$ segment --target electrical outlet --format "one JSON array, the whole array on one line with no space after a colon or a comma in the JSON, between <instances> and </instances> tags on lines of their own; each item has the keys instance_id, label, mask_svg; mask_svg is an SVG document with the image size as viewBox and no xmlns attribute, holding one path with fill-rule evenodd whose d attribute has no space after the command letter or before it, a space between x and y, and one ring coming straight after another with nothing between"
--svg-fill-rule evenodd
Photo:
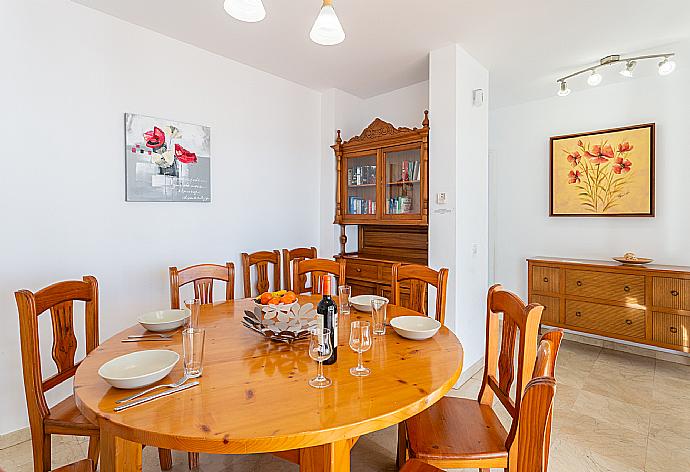
<instances>
[{"instance_id":1,"label":"electrical outlet","mask_svg":"<svg viewBox=\"0 0 690 472\"><path fill-rule=\"evenodd\" d=\"M472 255L474 256L478 255L479 249L479 244L477 243L473 243L472 246Z\"/></svg>"},{"instance_id":2,"label":"electrical outlet","mask_svg":"<svg viewBox=\"0 0 690 472\"><path fill-rule=\"evenodd\" d=\"M437 204L446 204L447 202L447 196L445 192L441 192L437 194Z\"/></svg>"}]
</instances>

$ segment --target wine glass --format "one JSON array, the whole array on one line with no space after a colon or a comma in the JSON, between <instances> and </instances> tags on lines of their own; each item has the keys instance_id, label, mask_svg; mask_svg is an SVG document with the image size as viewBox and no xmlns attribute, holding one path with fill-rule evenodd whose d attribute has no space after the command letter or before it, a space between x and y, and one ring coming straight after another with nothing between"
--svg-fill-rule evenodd
<instances>
[{"instance_id":1,"label":"wine glass","mask_svg":"<svg viewBox=\"0 0 690 472\"><path fill-rule=\"evenodd\" d=\"M325 377L323 373L323 361L327 360L332 354L332 347L330 337L330 329L317 327L312 329L310 332L309 356L318 363L317 376L309 380L309 385L315 388L324 388L331 385L331 380Z\"/></svg>"},{"instance_id":2,"label":"wine glass","mask_svg":"<svg viewBox=\"0 0 690 472\"><path fill-rule=\"evenodd\" d=\"M358 353L358 366L350 368L351 375L361 377L370 375L370 369L363 366L362 363L362 353L370 349L372 344L370 324L368 321L353 321L351 324L349 343L352 350Z\"/></svg>"}]
</instances>

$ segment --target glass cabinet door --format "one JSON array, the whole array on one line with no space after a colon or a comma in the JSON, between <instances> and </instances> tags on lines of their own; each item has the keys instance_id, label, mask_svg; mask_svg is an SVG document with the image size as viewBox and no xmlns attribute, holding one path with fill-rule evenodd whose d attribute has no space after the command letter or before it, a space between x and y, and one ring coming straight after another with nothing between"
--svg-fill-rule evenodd
<instances>
[{"instance_id":1,"label":"glass cabinet door","mask_svg":"<svg viewBox=\"0 0 690 472\"><path fill-rule=\"evenodd\" d=\"M346 156L346 171L344 174L345 199L344 204L345 214L364 218L376 217L377 211L377 153L370 153L372 154L357 156Z\"/></svg>"},{"instance_id":2,"label":"glass cabinet door","mask_svg":"<svg viewBox=\"0 0 690 472\"><path fill-rule=\"evenodd\" d=\"M422 176L420 148L389 151L384 151L385 175L384 189L385 187L384 215L405 215L414 217L421 215L421 180Z\"/></svg>"}]
</instances>

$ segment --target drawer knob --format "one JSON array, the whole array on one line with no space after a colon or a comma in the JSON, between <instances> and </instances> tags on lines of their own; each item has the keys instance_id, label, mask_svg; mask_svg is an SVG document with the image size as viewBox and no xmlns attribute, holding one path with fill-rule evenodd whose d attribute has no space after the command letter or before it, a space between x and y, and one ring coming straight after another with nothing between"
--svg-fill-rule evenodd
<instances>
[{"instance_id":1,"label":"drawer knob","mask_svg":"<svg viewBox=\"0 0 690 472\"><path fill-rule=\"evenodd\" d=\"M628 319L626 319L625 322L627 325L631 325L633 324L632 320Z\"/></svg>"},{"instance_id":2,"label":"drawer knob","mask_svg":"<svg viewBox=\"0 0 690 472\"><path fill-rule=\"evenodd\" d=\"M544 277L543 280L545 283L548 283L549 281L548 277Z\"/></svg>"},{"instance_id":3,"label":"drawer knob","mask_svg":"<svg viewBox=\"0 0 690 472\"><path fill-rule=\"evenodd\" d=\"M577 286L580 287L582 286L582 282L578 280L576 283Z\"/></svg>"},{"instance_id":4,"label":"drawer knob","mask_svg":"<svg viewBox=\"0 0 690 472\"><path fill-rule=\"evenodd\" d=\"M361 272L361 268L356 268L357 273L358 272Z\"/></svg>"},{"instance_id":5,"label":"drawer knob","mask_svg":"<svg viewBox=\"0 0 690 472\"><path fill-rule=\"evenodd\" d=\"M581 313L580 311L576 311L575 314L577 317L581 317Z\"/></svg>"},{"instance_id":6,"label":"drawer knob","mask_svg":"<svg viewBox=\"0 0 690 472\"><path fill-rule=\"evenodd\" d=\"M630 287L626 285L625 287L624 285L624 290L625 292L629 292L630 291Z\"/></svg>"},{"instance_id":7,"label":"drawer knob","mask_svg":"<svg viewBox=\"0 0 690 472\"><path fill-rule=\"evenodd\" d=\"M676 334L678 331L679 330L675 327L670 327L670 329L669 329L671 333Z\"/></svg>"},{"instance_id":8,"label":"drawer knob","mask_svg":"<svg viewBox=\"0 0 690 472\"><path fill-rule=\"evenodd\" d=\"M679 292L677 290L673 290L670 292L673 297L674 295L674 297L679 295Z\"/></svg>"}]
</instances>

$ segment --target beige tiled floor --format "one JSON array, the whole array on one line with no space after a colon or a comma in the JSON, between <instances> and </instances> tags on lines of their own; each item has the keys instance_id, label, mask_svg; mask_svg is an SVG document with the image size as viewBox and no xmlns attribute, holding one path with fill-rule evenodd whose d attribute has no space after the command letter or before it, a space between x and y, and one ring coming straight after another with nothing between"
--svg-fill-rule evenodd
<instances>
[{"instance_id":1,"label":"beige tiled floor","mask_svg":"<svg viewBox=\"0 0 690 472\"><path fill-rule=\"evenodd\" d=\"M554 418L550 472L647 472L690 471L690 367L565 340L557 364L558 385ZM352 471L395 471L396 431L394 427L361 438L352 452ZM201 455L202 472L241 471L297 471L298 467L268 455L242 456L221 456ZM31 468L31 450L29 441L0 451L0 467L9 472L29 472ZM87 444L77 438L56 437L53 448L53 465L57 466L85 456ZM478 374L452 395L475 397L479 389L480 379ZM159 472L155 448L145 448L144 471ZM175 472L186 471L186 454L175 453Z\"/></svg>"}]
</instances>

